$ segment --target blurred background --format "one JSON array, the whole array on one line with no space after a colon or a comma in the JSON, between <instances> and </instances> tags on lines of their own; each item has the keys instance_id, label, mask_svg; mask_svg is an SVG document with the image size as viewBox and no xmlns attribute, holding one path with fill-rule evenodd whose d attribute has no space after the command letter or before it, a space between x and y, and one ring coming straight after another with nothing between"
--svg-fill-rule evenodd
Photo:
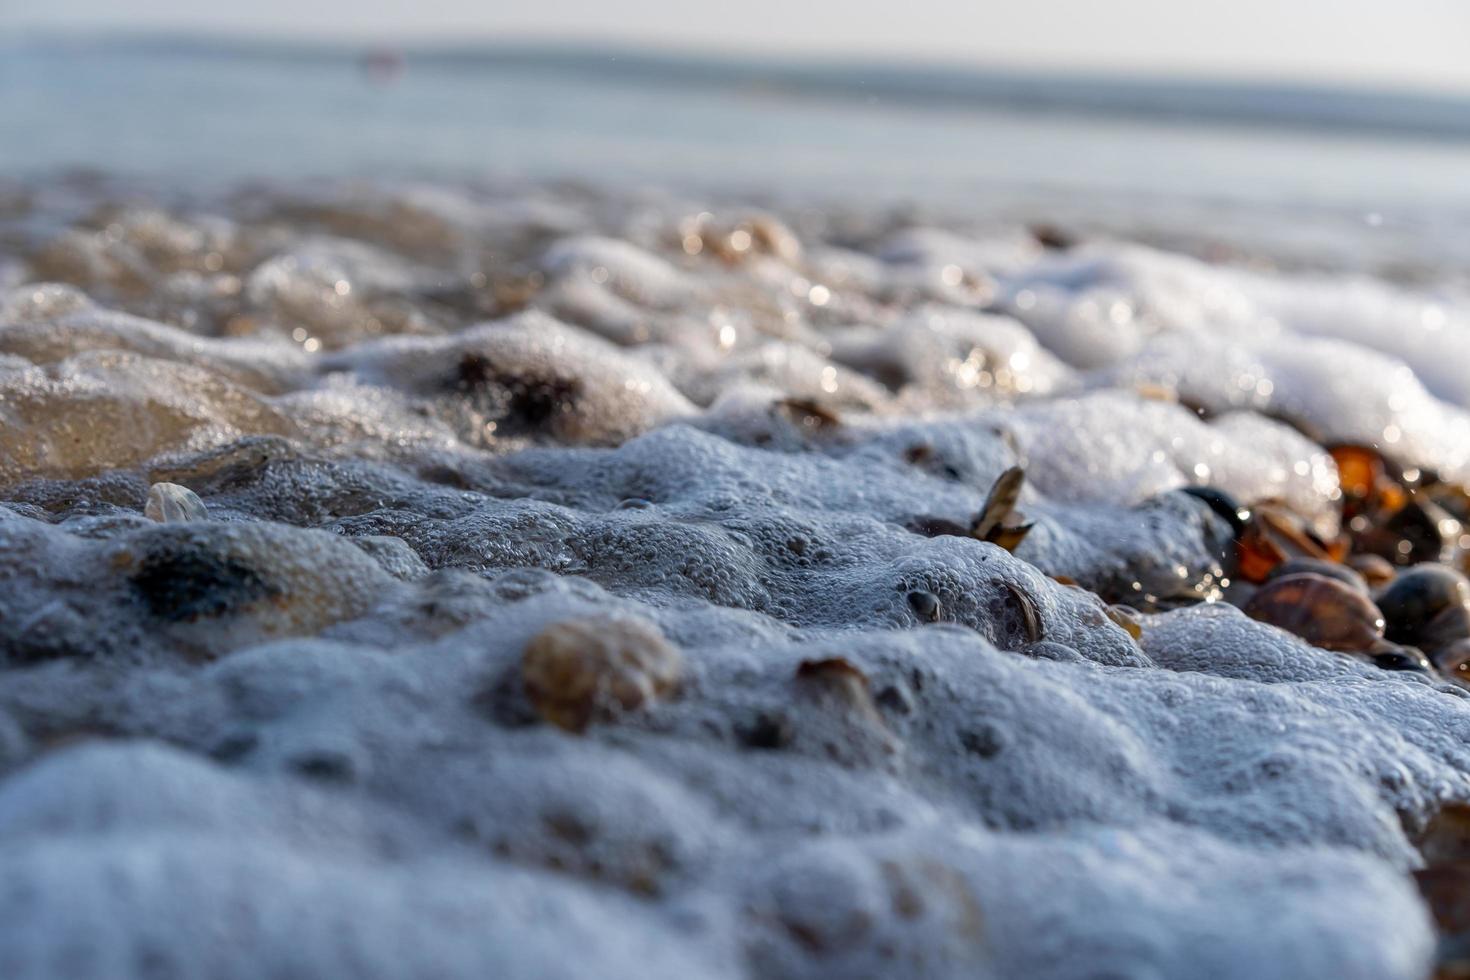
<instances>
[{"instance_id":1,"label":"blurred background","mask_svg":"<svg viewBox=\"0 0 1470 980\"><path fill-rule=\"evenodd\" d=\"M0 175L24 178L75 168L203 183L248 178L324 176L526 178L802 195L862 195L868 199L958 204L997 192L1129 202L1137 197L1350 209L1371 221L1401 213L1470 208L1470 8L1457 0L1237 0L1233 2L912 0L903 4L762 0L731 4L572 0L519 5L453 0L364 4L342 0L201 4L187 0L0 0Z\"/></svg>"}]
</instances>

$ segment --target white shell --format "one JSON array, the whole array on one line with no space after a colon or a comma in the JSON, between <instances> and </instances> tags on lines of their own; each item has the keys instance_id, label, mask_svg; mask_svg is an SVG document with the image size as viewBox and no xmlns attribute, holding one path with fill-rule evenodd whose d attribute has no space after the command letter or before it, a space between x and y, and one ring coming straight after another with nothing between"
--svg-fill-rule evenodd
<instances>
[{"instance_id":1,"label":"white shell","mask_svg":"<svg viewBox=\"0 0 1470 980\"><path fill-rule=\"evenodd\" d=\"M144 513L149 519L162 523L173 523L208 519L207 509L201 499L191 490L184 486L172 483L160 482L150 486Z\"/></svg>"}]
</instances>

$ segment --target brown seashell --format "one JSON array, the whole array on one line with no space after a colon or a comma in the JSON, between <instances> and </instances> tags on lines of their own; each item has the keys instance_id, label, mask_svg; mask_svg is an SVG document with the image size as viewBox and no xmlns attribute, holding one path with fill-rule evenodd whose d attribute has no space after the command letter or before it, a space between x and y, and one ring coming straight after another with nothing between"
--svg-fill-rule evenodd
<instances>
[{"instance_id":1,"label":"brown seashell","mask_svg":"<svg viewBox=\"0 0 1470 980\"><path fill-rule=\"evenodd\" d=\"M1413 872L1414 879L1441 933L1456 937L1470 932L1470 863L1451 863L1430 867Z\"/></svg>"},{"instance_id":2,"label":"brown seashell","mask_svg":"<svg viewBox=\"0 0 1470 980\"><path fill-rule=\"evenodd\" d=\"M972 535L982 540L987 540L989 535L1000 528L1011 515L1017 503L1024 484L1024 472L1021 467L1013 466L1004 471L993 484L982 507L971 528Z\"/></svg>"},{"instance_id":3,"label":"brown seashell","mask_svg":"<svg viewBox=\"0 0 1470 980\"><path fill-rule=\"evenodd\" d=\"M844 657L835 656L801 661L794 676L802 692L817 702L837 707L851 718L861 720L877 731L886 731L882 717L872 694L870 682L865 672Z\"/></svg>"},{"instance_id":4,"label":"brown seashell","mask_svg":"<svg viewBox=\"0 0 1470 980\"><path fill-rule=\"evenodd\" d=\"M866 698L869 687L867 675L858 667L844 657L834 656L825 658L804 660L799 664L795 675L798 680L812 685L812 689L833 692L841 692L842 700L855 701Z\"/></svg>"},{"instance_id":5,"label":"brown seashell","mask_svg":"<svg viewBox=\"0 0 1470 980\"><path fill-rule=\"evenodd\" d=\"M1255 593L1242 609L1248 616L1298 635L1314 645L1325 649L1348 652L1366 652L1377 648L1383 639L1384 619L1379 610L1366 595L1339 581L1310 573L1303 573L1274 579Z\"/></svg>"},{"instance_id":6,"label":"brown seashell","mask_svg":"<svg viewBox=\"0 0 1470 980\"><path fill-rule=\"evenodd\" d=\"M1024 484L1024 472L1021 467L1013 466L1003 472L993 485L981 510L973 522L969 534L975 538L996 544L1008 551L1014 551L1034 525L1016 522L1015 508Z\"/></svg>"},{"instance_id":7,"label":"brown seashell","mask_svg":"<svg viewBox=\"0 0 1470 980\"><path fill-rule=\"evenodd\" d=\"M1114 604L1106 607L1105 612L1109 620L1124 629L1135 641L1140 639L1143 631L1142 615L1138 610L1126 605Z\"/></svg>"},{"instance_id":8,"label":"brown seashell","mask_svg":"<svg viewBox=\"0 0 1470 980\"><path fill-rule=\"evenodd\" d=\"M1270 536L1260 524L1253 521L1247 523L1245 529L1236 541L1235 555L1236 577L1252 583L1263 583L1273 570L1288 559L1287 553Z\"/></svg>"},{"instance_id":9,"label":"brown seashell","mask_svg":"<svg viewBox=\"0 0 1470 980\"><path fill-rule=\"evenodd\" d=\"M1462 802L1449 802L1444 804L1426 826L1415 843L1425 861L1429 866L1458 862L1470 861L1470 804Z\"/></svg>"},{"instance_id":10,"label":"brown seashell","mask_svg":"<svg viewBox=\"0 0 1470 980\"><path fill-rule=\"evenodd\" d=\"M776 407L784 413L796 424L804 428L820 430L832 429L841 425L841 419L837 412L814 399L789 397L776 401Z\"/></svg>"},{"instance_id":11,"label":"brown seashell","mask_svg":"<svg viewBox=\"0 0 1470 980\"><path fill-rule=\"evenodd\" d=\"M1359 573L1371 588L1380 588L1393 580L1396 574L1394 566L1382 557L1372 554L1357 554L1346 557L1345 563Z\"/></svg>"},{"instance_id":12,"label":"brown seashell","mask_svg":"<svg viewBox=\"0 0 1470 980\"><path fill-rule=\"evenodd\" d=\"M1340 487L1345 497L1350 500L1366 500L1372 496L1378 485L1387 476L1382 456L1374 450L1366 447L1351 445L1339 445L1328 449L1337 467Z\"/></svg>"},{"instance_id":13,"label":"brown seashell","mask_svg":"<svg viewBox=\"0 0 1470 980\"><path fill-rule=\"evenodd\" d=\"M636 618L601 616L555 623L530 640L522 655L522 678L526 695L543 719L571 732L583 732L594 719L611 717L620 712L635 710L675 690L682 670L682 657L652 623Z\"/></svg>"},{"instance_id":14,"label":"brown seashell","mask_svg":"<svg viewBox=\"0 0 1470 980\"><path fill-rule=\"evenodd\" d=\"M1268 576L1268 581L1292 575L1305 573L1319 575L1337 580L1365 594L1369 593L1368 584L1362 575L1352 567L1335 562L1331 562L1310 558L1292 558L1274 568Z\"/></svg>"}]
</instances>

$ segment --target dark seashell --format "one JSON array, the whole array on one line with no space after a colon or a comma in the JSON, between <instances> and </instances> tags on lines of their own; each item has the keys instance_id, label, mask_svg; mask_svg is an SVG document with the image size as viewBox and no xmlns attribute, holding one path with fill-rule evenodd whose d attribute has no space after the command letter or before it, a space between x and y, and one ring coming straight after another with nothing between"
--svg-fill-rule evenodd
<instances>
[{"instance_id":1,"label":"dark seashell","mask_svg":"<svg viewBox=\"0 0 1470 980\"><path fill-rule=\"evenodd\" d=\"M1244 531L1251 512L1228 493L1215 487L1201 485L1180 487L1180 492L1190 495L1206 503L1214 513L1230 524L1234 536L1239 537Z\"/></svg>"},{"instance_id":2,"label":"dark seashell","mask_svg":"<svg viewBox=\"0 0 1470 980\"><path fill-rule=\"evenodd\" d=\"M903 455L905 461L933 475L951 480L961 480L963 475L960 469L940 456L930 443L920 443L908 448Z\"/></svg>"},{"instance_id":3,"label":"dark seashell","mask_svg":"<svg viewBox=\"0 0 1470 980\"><path fill-rule=\"evenodd\" d=\"M907 598L911 607L922 622L935 622L939 620L941 611L941 605L938 598L934 593L922 590L916 590L908 593Z\"/></svg>"},{"instance_id":4,"label":"dark seashell","mask_svg":"<svg viewBox=\"0 0 1470 980\"><path fill-rule=\"evenodd\" d=\"M983 758L992 758L1000 753L1006 746L1008 740L1004 731L990 723L982 722L973 727L961 730L959 734L961 744L967 752Z\"/></svg>"},{"instance_id":5,"label":"dark seashell","mask_svg":"<svg viewBox=\"0 0 1470 980\"><path fill-rule=\"evenodd\" d=\"M1412 644L1431 651L1447 645L1464 636L1470 636L1470 632L1459 632L1461 624L1470 631L1470 580L1455 570L1443 565L1428 563L1414 566L1402 572L1385 588L1378 593L1377 603L1386 621L1385 636L1393 642Z\"/></svg>"},{"instance_id":6,"label":"dark seashell","mask_svg":"<svg viewBox=\"0 0 1470 980\"><path fill-rule=\"evenodd\" d=\"M913 533L928 537L948 536L969 537L970 533L968 528L958 523L942 517L922 516L908 520L905 525L906 529Z\"/></svg>"},{"instance_id":7,"label":"dark seashell","mask_svg":"<svg viewBox=\"0 0 1470 980\"><path fill-rule=\"evenodd\" d=\"M1462 686L1470 687L1470 639L1462 639L1435 651L1431 658L1437 668L1446 679Z\"/></svg>"},{"instance_id":8,"label":"dark seashell","mask_svg":"<svg viewBox=\"0 0 1470 980\"><path fill-rule=\"evenodd\" d=\"M1402 648L1378 653L1372 655L1372 663L1381 669L1395 671L1411 671L1425 673L1431 672L1431 665L1427 658L1412 648Z\"/></svg>"},{"instance_id":9,"label":"dark seashell","mask_svg":"<svg viewBox=\"0 0 1470 980\"><path fill-rule=\"evenodd\" d=\"M1073 248L1078 242L1076 236L1056 225L1045 223L1031 225L1028 230L1034 240L1044 248L1048 250L1063 251Z\"/></svg>"},{"instance_id":10,"label":"dark seashell","mask_svg":"<svg viewBox=\"0 0 1470 980\"><path fill-rule=\"evenodd\" d=\"M1358 550L1378 555L1390 562L1400 566L1442 561L1455 543L1445 528L1457 528L1457 523L1442 508L1425 498L1415 496L1380 523L1372 524L1355 536L1354 543Z\"/></svg>"},{"instance_id":11,"label":"dark seashell","mask_svg":"<svg viewBox=\"0 0 1470 980\"><path fill-rule=\"evenodd\" d=\"M1335 579L1364 593L1369 594L1368 585L1363 576L1353 568L1339 563L1310 558L1292 558L1275 568L1268 574L1268 581L1296 574L1307 573Z\"/></svg>"},{"instance_id":12,"label":"dark seashell","mask_svg":"<svg viewBox=\"0 0 1470 980\"><path fill-rule=\"evenodd\" d=\"M840 415L834 410L813 399L805 398L789 397L778 400L775 404L777 408L783 412L796 424L806 429L817 430L834 429L841 425Z\"/></svg>"},{"instance_id":13,"label":"dark seashell","mask_svg":"<svg viewBox=\"0 0 1470 980\"><path fill-rule=\"evenodd\" d=\"M1415 495L1408 504L1398 510L1385 524L1385 530L1397 537L1396 557L1389 559L1406 565L1443 560L1453 543L1445 533L1445 528L1456 524L1445 510L1426 498Z\"/></svg>"},{"instance_id":14,"label":"dark seashell","mask_svg":"<svg viewBox=\"0 0 1470 980\"><path fill-rule=\"evenodd\" d=\"M1006 594L1005 608L1009 618L1014 618L1025 644L1034 644L1044 639L1044 631L1040 614L1033 598L1020 588L1008 582L1001 582Z\"/></svg>"},{"instance_id":15,"label":"dark seashell","mask_svg":"<svg viewBox=\"0 0 1470 980\"><path fill-rule=\"evenodd\" d=\"M1349 652L1367 652L1381 644L1385 621L1379 610L1365 594L1335 579L1308 573L1300 573L1273 580L1258 590L1242 608L1245 613L1255 619L1288 631L1321 648Z\"/></svg>"},{"instance_id":16,"label":"dark seashell","mask_svg":"<svg viewBox=\"0 0 1470 980\"><path fill-rule=\"evenodd\" d=\"M737 727L737 736L745 747L760 750L776 750L784 748L790 744L794 737L794 730L790 719L784 714L777 712L760 711L749 721Z\"/></svg>"}]
</instances>

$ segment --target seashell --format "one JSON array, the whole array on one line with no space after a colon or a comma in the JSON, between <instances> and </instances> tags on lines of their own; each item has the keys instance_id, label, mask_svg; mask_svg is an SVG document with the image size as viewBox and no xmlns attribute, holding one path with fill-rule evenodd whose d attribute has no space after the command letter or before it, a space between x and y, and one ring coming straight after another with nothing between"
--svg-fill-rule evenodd
<instances>
[{"instance_id":1,"label":"seashell","mask_svg":"<svg viewBox=\"0 0 1470 980\"><path fill-rule=\"evenodd\" d=\"M1386 637L1393 642L1411 644L1432 653L1470 635L1470 580L1455 570L1439 564L1426 563L1414 566L1402 572L1377 595L1377 603L1386 620Z\"/></svg>"},{"instance_id":2,"label":"seashell","mask_svg":"<svg viewBox=\"0 0 1470 980\"><path fill-rule=\"evenodd\" d=\"M1450 801L1443 804L1416 839L1415 844L1427 864L1431 866L1456 862L1470 861L1470 803Z\"/></svg>"},{"instance_id":3,"label":"seashell","mask_svg":"<svg viewBox=\"0 0 1470 980\"><path fill-rule=\"evenodd\" d=\"M1412 873L1421 895L1441 933L1451 937L1461 937L1470 932L1470 863L1454 862L1445 864L1436 864ZM1441 972L1435 976L1448 977L1463 975L1459 973Z\"/></svg>"},{"instance_id":4,"label":"seashell","mask_svg":"<svg viewBox=\"0 0 1470 980\"><path fill-rule=\"evenodd\" d=\"M1190 495L1206 503L1215 514L1230 524L1233 533L1237 538L1243 534L1252 512L1242 505L1231 495L1217 487L1202 485L1192 485L1180 488L1180 492Z\"/></svg>"},{"instance_id":5,"label":"seashell","mask_svg":"<svg viewBox=\"0 0 1470 980\"><path fill-rule=\"evenodd\" d=\"M916 590L908 593L907 598L911 608L922 622L935 622L939 620L941 613L941 605L939 599L932 592L921 590Z\"/></svg>"},{"instance_id":6,"label":"seashell","mask_svg":"<svg viewBox=\"0 0 1470 980\"><path fill-rule=\"evenodd\" d=\"M816 735L825 751L834 759L850 763L869 762L892 755L899 746L886 724L872 692L870 680L864 671L845 657L832 656L801 661L796 671L795 680L799 693L818 710L801 725L810 735Z\"/></svg>"},{"instance_id":7,"label":"seashell","mask_svg":"<svg viewBox=\"0 0 1470 980\"><path fill-rule=\"evenodd\" d=\"M521 669L525 693L542 718L570 732L583 732L593 720L613 717L622 712L633 711L675 691L682 671L682 654L647 620L624 617L601 616L555 623L536 635L523 650Z\"/></svg>"},{"instance_id":8,"label":"seashell","mask_svg":"<svg viewBox=\"0 0 1470 980\"><path fill-rule=\"evenodd\" d=\"M1296 574L1309 573L1337 580L1365 594L1369 593L1368 584L1360 573L1348 565L1311 558L1294 558L1286 561L1272 570L1268 575L1268 581Z\"/></svg>"},{"instance_id":9,"label":"seashell","mask_svg":"<svg viewBox=\"0 0 1470 980\"><path fill-rule=\"evenodd\" d=\"M1435 652L1433 660L1440 673L1446 680L1464 687L1470 688L1470 639L1457 641Z\"/></svg>"},{"instance_id":10,"label":"seashell","mask_svg":"<svg viewBox=\"0 0 1470 980\"><path fill-rule=\"evenodd\" d=\"M1383 458L1377 451L1367 447L1352 445L1338 445L1330 448L1329 452L1337 467L1340 488L1346 501L1367 501L1373 498L1380 485L1386 478L1386 468Z\"/></svg>"},{"instance_id":11,"label":"seashell","mask_svg":"<svg viewBox=\"0 0 1470 980\"><path fill-rule=\"evenodd\" d=\"M160 523L172 523L208 520L207 510L201 499L191 489L175 483L161 482L150 485L144 511L146 517Z\"/></svg>"},{"instance_id":12,"label":"seashell","mask_svg":"<svg viewBox=\"0 0 1470 980\"><path fill-rule=\"evenodd\" d=\"M1367 595L1335 579L1309 573L1301 573L1274 579L1257 591L1242 608L1247 615L1290 632L1323 649L1350 652L1372 652L1381 645L1384 634L1384 616Z\"/></svg>"},{"instance_id":13,"label":"seashell","mask_svg":"<svg viewBox=\"0 0 1470 980\"><path fill-rule=\"evenodd\" d=\"M1019 545L1033 525L1019 523L1016 519L1015 508L1024 484L1024 472L1021 467L1013 466L1002 473L991 487L985 502L970 529L969 534L977 539L997 544L1009 552Z\"/></svg>"},{"instance_id":14,"label":"seashell","mask_svg":"<svg viewBox=\"0 0 1470 980\"><path fill-rule=\"evenodd\" d=\"M1355 554L1347 557L1345 563L1359 573L1370 587L1375 589L1386 585L1395 578L1396 571L1393 565L1378 555L1370 554Z\"/></svg>"},{"instance_id":15,"label":"seashell","mask_svg":"<svg viewBox=\"0 0 1470 980\"><path fill-rule=\"evenodd\" d=\"M1355 535L1354 543L1357 550L1378 555L1399 566L1442 561L1447 558L1459 534L1459 524L1443 509L1428 499L1415 495L1385 518L1381 516Z\"/></svg>"},{"instance_id":16,"label":"seashell","mask_svg":"<svg viewBox=\"0 0 1470 980\"><path fill-rule=\"evenodd\" d=\"M1412 647L1400 647L1372 653L1371 662L1381 669L1395 671L1410 671L1429 674L1433 669L1429 660L1419 651Z\"/></svg>"},{"instance_id":17,"label":"seashell","mask_svg":"<svg viewBox=\"0 0 1470 980\"><path fill-rule=\"evenodd\" d=\"M1007 582L1002 582L1006 595L1006 608L1015 611L1018 615L1026 643L1033 644L1045 639L1041 616L1034 599L1019 587Z\"/></svg>"},{"instance_id":18,"label":"seashell","mask_svg":"<svg viewBox=\"0 0 1470 980\"><path fill-rule=\"evenodd\" d=\"M1293 558L1305 557L1323 561L1334 561L1335 556L1324 543L1314 537L1294 514L1280 507L1262 502L1254 507L1236 539L1235 576L1254 583L1264 582L1275 568Z\"/></svg>"},{"instance_id":19,"label":"seashell","mask_svg":"<svg viewBox=\"0 0 1470 980\"><path fill-rule=\"evenodd\" d=\"M837 428L842 424L840 415L834 410L814 399L793 397L779 399L774 406L783 413L795 424L803 429L823 431Z\"/></svg>"},{"instance_id":20,"label":"seashell","mask_svg":"<svg viewBox=\"0 0 1470 980\"><path fill-rule=\"evenodd\" d=\"M1120 604L1113 604L1106 607L1105 614L1110 621L1124 629L1135 641L1140 639L1143 631L1142 614L1137 610L1129 606Z\"/></svg>"},{"instance_id":21,"label":"seashell","mask_svg":"<svg viewBox=\"0 0 1470 980\"><path fill-rule=\"evenodd\" d=\"M836 656L802 661L797 668L796 677L808 691L819 697L827 697L865 711L873 707L868 677L863 671L846 658Z\"/></svg>"}]
</instances>

